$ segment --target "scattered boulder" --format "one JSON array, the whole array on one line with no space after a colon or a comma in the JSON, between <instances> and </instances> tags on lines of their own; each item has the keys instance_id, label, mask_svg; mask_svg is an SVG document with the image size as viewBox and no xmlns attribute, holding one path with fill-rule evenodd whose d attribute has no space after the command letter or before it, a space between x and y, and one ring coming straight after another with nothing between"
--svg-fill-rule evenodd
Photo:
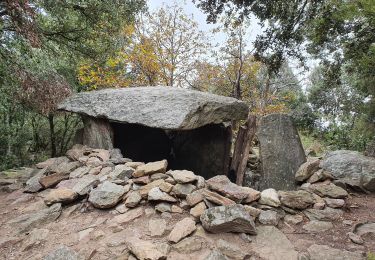
<instances>
[{"instance_id":1,"label":"scattered boulder","mask_svg":"<svg viewBox=\"0 0 375 260\"><path fill-rule=\"evenodd\" d=\"M185 238L173 246L172 248L176 251L183 254L189 254L200 250L206 245L206 241L202 238L197 236L193 236Z\"/></svg>"},{"instance_id":2,"label":"scattered boulder","mask_svg":"<svg viewBox=\"0 0 375 260\"><path fill-rule=\"evenodd\" d=\"M177 200L165 192L161 191L159 187L154 187L156 188L152 188L148 193L148 200L151 201L160 201L173 202L177 202Z\"/></svg>"},{"instance_id":3,"label":"scattered boulder","mask_svg":"<svg viewBox=\"0 0 375 260\"><path fill-rule=\"evenodd\" d=\"M42 176L39 180L40 184L44 187L42 188L48 188L52 187L56 185L61 181L69 179L69 174L63 173L56 173L46 176Z\"/></svg>"},{"instance_id":4,"label":"scattered boulder","mask_svg":"<svg viewBox=\"0 0 375 260\"><path fill-rule=\"evenodd\" d=\"M319 169L320 159L318 158L313 157L309 157L307 161L300 166L297 171L295 176L295 180L299 182L302 182L308 179Z\"/></svg>"},{"instance_id":5,"label":"scattered boulder","mask_svg":"<svg viewBox=\"0 0 375 260\"><path fill-rule=\"evenodd\" d=\"M190 209L190 213L194 218L199 219L200 217L204 212L207 208L205 203L203 202L201 202L197 204L192 208Z\"/></svg>"},{"instance_id":6,"label":"scattered boulder","mask_svg":"<svg viewBox=\"0 0 375 260\"><path fill-rule=\"evenodd\" d=\"M248 205L244 205L245 210L255 219L259 216L262 210Z\"/></svg>"},{"instance_id":7,"label":"scattered boulder","mask_svg":"<svg viewBox=\"0 0 375 260\"><path fill-rule=\"evenodd\" d=\"M127 196L125 203L125 206L131 208L136 207L142 199L142 198L139 192L137 191L132 191L128 193Z\"/></svg>"},{"instance_id":8,"label":"scattered boulder","mask_svg":"<svg viewBox=\"0 0 375 260\"><path fill-rule=\"evenodd\" d=\"M231 199L236 202L240 202L249 196L248 192L240 186L237 185L231 182L227 176L223 175L218 175L216 176L211 178L206 181L206 185L207 185L209 189L213 190Z\"/></svg>"},{"instance_id":9,"label":"scattered boulder","mask_svg":"<svg viewBox=\"0 0 375 260\"><path fill-rule=\"evenodd\" d=\"M70 178L80 178L89 173L90 169L88 166L83 166L81 167L80 167L76 169L70 173Z\"/></svg>"},{"instance_id":10,"label":"scattered boulder","mask_svg":"<svg viewBox=\"0 0 375 260\"><path fill-rule=\"evenodd\" d=\"M126 244L128 248L137 258L137 259L144 260L158 260L167 259L167 258L166 254L165 254L159 250L158 249L156 245L148 241L142 240L138 238L133 236L134 237L127 237L126 240Z\"/></svg>"},{"instance_id":11,"label":"scattered boulder","mask_svg":"<svg viewBox=\"0 0 375 260\"><path fill-rule=\"evenodd\" d=\"M121 214L117 216L115 216L113 220L118 224L125 224L137 218L138 218L144 214L144 212L143 208L139 207L139 208L132 209L128 211L123 214Z\"/></svg>"},{"instance_id":12,"label":"scattered boulder","mask_svg":"<svg viewBox=\"0 0 375 260\"><path fill-rule=\"evenodd\" d=\"M196 181L197 180L197 176L191 171L185 170L175 170L173 171L169 171L168 174L172 176L174 180L178 183L191 183Z\"/></svg>"},{"instance_id":13,"label":"scattered boulder","mask_svg":"<svg viewBox=\"0 0 375 260\"><path fill-rule=\"evenodd\" d=\"M320 196L325 197L335 198L340 199L345 198L348 196L348 192L342 188L332 183L328 184L313 184L308 188Z\"/></svg>"},{"instance_id":14,"label":"scattered boulder","mask_svg":"<svg viewBox=\"0 0 375 260\"><path fill-rule=\"evenodd\" d=\"M74 191L81 196L88 194L90 190L96 186L99 182L98 178L96 176L90 175L86 175L81 178L77 179L77 181L73 187L72 188L73 192Z\"/></svg>"},{"instance_id":15,"label":"scattered boulder","mask_svg":"<svg viewBox=\"0 0 375 260\"><path fill-rule=\"evenodd\" d=\"M180 198L186 198L186 196L190 194L195 190L196 190L196 186L190 183L182 184L178 183L174 186L173 187L171 193L172 194Z\"/></svg>"},{"instance_id":16,"label":"scattered boulder","mask_svg":"<svg viewBox=\"0 0 375 260\"><path fill-rule=\"evenodd\" d=\"M341 260L362 260L364 259L361 253L359 252L352 252L345 250L332 248L326 245L321 245L313 244L306 250L309 254L310 258L310 260L320 260L324 259Z\"/></svg>"},{"instance_id":17,"label":"scattered boulder","mask_svg":"<svg viewBox=\"0 0 375 260\"><path fill-rule=\"evenodd\" d=\"M172 211L171 206L171 204L170 203L162 202L160 203L159 203L155 206L155 210L161 213L166 212L170 212Z\"/></svg>"},{"instance_id":18,"label":"scattered boulder","mask_svg":"<svg viewBox=\"0 0 375 260\"><path fill-rule=\"evenodd\" d=\"M203 190L199 189L201 190L197 190L191 193L186 196L186 201L188 205L192 207L199 203L203 201L204 197L202 193L203 193Z\"/></svg>"},{"instance_id":19,"label":"scattered boulder","mask_svg":"<svg viewBox=\"0 0 375 260\"><path fill-rule=\"evenodd\" d=\"M122 180L126 178L127 179L131 177L134 172L134 169L128 166L124 165L116 165L113 171L109 173L109 178L113 179L113 180L117 179L121 179Z\"/></svg>"},{"instance_id":20,"label":"scattered boulder","mask_svg":"<svg viewBox=\"0 0 375 260\"><path fill-rule=\"evenodd\" d=\"M92 203L94 207L103 209L106 208L110 208L115 206L121 199L125 192L125 191L124 187L110 182L106 181L101 184L95 189L90 192L89 198L89 202L91 202Z\"/></svg>"},{"instance_id":21,"label":"scattered boulder","mask_svg":"<svg viewBox=\"0 0 375 260\"><path fill-rule=\"evenodd\" d=\"M329 180L333 180L334 179L332 175L328 172L322 169L321 169L312 174L314 175L312 175L306 182L309 183L315 183L321 181Z\"/></svg>"},{"instance_id":22,"label":"scattered boulder","mask_svg":"<svg viewBox=\"0 0 375 260\"><path fill-rule=\"evenodd\" d=\"M167 222L163 219L150 219L148 225L148 226L150 233L151 237L160 236L161 236L165 233L166 227Z\"/></svg>"},{"instance_id":23,"label":"scattered boulder","mask_svg":"<svg viewBox=\"0 0 375 260\"><path fill-rule=\"evenodd\" d=\"M266 211L261 211L261 212L258 218L259 222L265 225L270 225L277 226L279 222L280 218L279 214L275 211L271 210L264 210Z\"/></svg>"},{"instance_id":24,"label":"scattered boulder","mask_svg":"<svg viewBox=\"0 0 375 260\"><path fill-rule=\"evenodd\" d=\"M272 188L268 188L270 189L266 189L261 192L259 202L261 204L267 205L273 207L278 207L282 204L281 203L279 199L279 196L276 190Z\"/></svg>"},{"instance_id":25,"label":"scattered boulder","mask_svg":"<svg viewBox=\"0 0 375 260\"><path fill-rule=\"evenodd\" d=\"M26 181L26 185L24 189L25 192L35 193L43 189L43 187L40 183L40 179L42 178L47 171L47 166L46 168L39 170L34 170L36 171L35 175L28 180Z\"/></svg>"},{"instance_id":26,"label":"scattered boulder","mask_svg":"<svg viewBox=\"0 0 375 260\"><path fill-rule=\"evenodd\" d=\"M278 193L280 197L280 202L287 207L295 209L305 209L313 205L315 202L313 195L309 192L303 190L299 190L297 191L279 191Z\"/></svg>"},{"instance_id":27,"label":"scattered boulder","mask_svg":"<svg viewBox=\"0 0 375 260\"><path fill-rule=\"evenodd\" d=\"M306 161L305 153L296 128L293 123L292 118L286 114L270 114L262 117L260 120L258 131L258 135L260 150L261 169L262 173L260 183L260 190L266 189L271 187L278 190L296 190L295 175L300 166Z\"/></svg>"},{"instance_id":28,"label":"scattered boulder","mask_svg":"<svg viewBox=\"0 0 375 260\"><path fill-rule=\"evenodd\" d=\"M196 230L196 225L194 220L188 217L187 217L176 223L176 224L172 230L168 237L168 241L175 243L179 242L182 239L189 235Z\"/></svg>"},{"instance_id":29,"label":"scattered boulder","mask_svg":"<svg viewBox=\"0 0 375 260\"><path fill-rule=\"evenodd\" d=\"M331 173L333 177L341 182L353 187L370 191L375 191L375 158L365 156L358 152L354 151L342 150L337 150L339 151L334 151L327 154L320 164L321 168Z\"/></svg>"},{"instance_id":30,"label":"scattered boulder","mask_svg":"<svg viewBox=\"0 0 375 260\"><path fill-rule=\"evenodd\" d=\"M56 203L54 204L48 208L44 209L42 209L34 213L30 213L22 215L11 220L7 223L10 224L16 228L19 233L26 232L41 225L44 225L55 220L60 216L62 209L61 205L60 203Z\"/></svg>"},{"instance_id":31,"label":"scattered boulder","mask_svg":"<svg viewBox=\"0 0 375 260\"><path fill-rule=\"evenodd\" d=\"M58 247L53 251L47 255L43 257L43 260L77 260L79 259L78 255L75 251L64 245L61 245Z\"/></svg>"},{"instance_id":32,"label":"scattered boulder","mask_svg":"<svg viewBox=\"0 0 375 260\"><path fill-rule=\"evenodd\" d=\"M44 199L44 201L46 204L47 205L51 205L54 203L68 203L73 201L77 198L78 194L72 190L70 189L65 188L61 188L59 189L55 189L51 190L48 194Z\"/></svg>"},{"instance_id":33,"label":"scattered boulder","mask_svg":"<svg viewBox=\"0 0 375 260\"><path fill-rule=\"evenodd\" d=\"M340 208L344 207L345 203L345 200L341 199L334 199L328 198L324 198L324 200L327 206L333 208Z\"/></svg>"},{"instance_id":34,"label":"scattered boulder","mask_svg":"<svg viewBox=\"0 0 375 260\"><path fill-rule=\"evenodd\" d=\"M326 231L333 228L333 224L331 222L325 221L311 220L313 221L311 221L303 226L303 229L309 232L317 233Z\"/></svg>"},{"instance_id":35,"label":"scattered boulder","mask_svg":"<svg viewBox=\"0 0 375 260\"><path fill-rule=\"evenodd\" d=\"M258 191L252 188L248 187L242 187L242 190L249 194L248 195L242 202L244 204L249 204L255 201L259 200L261 192Z\"/></svg>"},{"instance_id":36,"label":"scattered boulder","mask_svg":"<svg viewBox=\"0 0 375 260\"><path fill-rule=\"evenodd\" d=\"M306 209L304 212L304 213L310 220L314 220L327 221L337 220L341 218L343 214L343 211L339 209L335 209L328 207L327 207L322 210L316 209Z\"/></svg>"},{"instance_id":37,"label":"scattered boulder","mask_svg":"<svg viewBox=\"0 0 375 260\"><path fill-rule=\"evenodd\" d=\"M252 218L242 205L236 204L237 205L224 206L220 206L207 209L204 212L201 216L200 219L205 230L213 233L228 232L234 232L243 233L256 234L255 224Z\"/></svg>"},{"instance_id":38,"label":"scattered boulder","mask_svg":"<svg viewBox=\"0 0 375 260\"><path fill-rule=\"evenodd\" d=\"M280 230L273 226L259 226L257 229L257 236L255 236L252 245L252 250L262 259L279 259L298 260L298 253L295 249L294 246L288 239Z\"/></svg>"},{"instance_id":39,"label":"scattered boulder","mask_svg":"<svg viewBox=\"0 0 375 260\"><path fill-rule=\"evenodd\" d=\"M230 199L220 195L214 192L210 191L206 189L203 189L202 194L204 198L205 199L218 205L224 205L222 206L237 204L232 200Z\"/></svg>"},{"instance_id":40,"label":"scattered boulder","mask_svg":"<svg viewBox=\"0 0 375 260\"><path fill-rule=\"evenodd\" d=\"M174 186L166 182L162 179L158 179L146 185L142 186L139 190L140 194L141 194L142 198L147 198L149 191L154 188L157 187L162 191L169 193L172 189L173 187Z\"/></svg>"},{"instance_id":41,"label":"scattered boulder","mask_svg":"<svg viewBox=\"0 0 375 260\"><path fill-rule=\"evenodd\" d=\"M150 175L156 173L165 173L168 165L167 160L161 160L163 161L151 162L143 165L139 165L136 169L133 176L136 177L140 177L146 175Z\"/></svg>"},{"instance_id":42,"label":"scattered boulder","mask_svg":"<svg viewBox=\"0 0 375 260\"><path fill-rule=\"evenodd\" d=\"M241 260L245 259L250 256L250 255L246 253L236 245L227 241L220 239L217 242L217 247L219 251L228 257L228 258L237 260Z\"/></svg>"}]
</instances>

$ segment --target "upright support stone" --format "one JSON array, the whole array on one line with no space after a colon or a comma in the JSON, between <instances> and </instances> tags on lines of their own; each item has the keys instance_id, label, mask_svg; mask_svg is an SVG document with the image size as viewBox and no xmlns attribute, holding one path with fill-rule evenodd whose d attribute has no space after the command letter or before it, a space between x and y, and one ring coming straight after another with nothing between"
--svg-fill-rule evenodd
<instances>
[{"instance_id":1,"label":"upright support stone","mask_svg":"<svg viewBox=\"0 0 375 260\"><path fill-rule=\"evenodd\" d=\"M93 148L112 149L113 147L113 132L108 120L100 119L87 116L81 116L84 124L83 135L83 144Z\"/></svg>"},{"instance_id":2,"label":"upright support stone","mask_svg":"<svg viewBox=\"0 0 375 260\"><path fill-rule=\"evenodd\" d=\"M260 182L260 186L261 190L268 188L273 188L277 190L292 190L296 188L295 179L295 174L301 164L306 162L306 156L299 136L297 130L292 121L291 117L285 114L271 114L261 118L259 126L258 135L260 146L260 155L262 166L262 178Z\"/></svg>"}]
</instances>

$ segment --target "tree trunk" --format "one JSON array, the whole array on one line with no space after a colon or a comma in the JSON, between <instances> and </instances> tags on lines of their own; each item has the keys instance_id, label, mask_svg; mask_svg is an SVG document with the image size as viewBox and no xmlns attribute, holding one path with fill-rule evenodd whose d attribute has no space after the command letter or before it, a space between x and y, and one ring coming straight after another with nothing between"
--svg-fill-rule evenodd
<instances>
[{"instance_id":1,"label":"tree trunk","mask_svg":"<svg viewBox=\"0 0 375 260\"><path fill-rule=\"evenodd\" d=\"M55 129L54 120L54 116L51 112L48 116L49 127L50 129L50 133L51 151L51 157L56 157L57 152L56 151L56 142Z\"/></svg>"},{"instance_id":2,"label":"tree trunk","mask_svg":"<svg viewBox=\"0 0 375 260\"><path fill-rule=\"evenodd\" d=\"M251 144L256 132L256 115L249 115L245 126L240 127L238 133L234 149L233 157L231 165L231 170L235 172L236 178L236 185L242 185L247 162L248 161L249 153L251 148Z\"/></svg>"}]
</instances>

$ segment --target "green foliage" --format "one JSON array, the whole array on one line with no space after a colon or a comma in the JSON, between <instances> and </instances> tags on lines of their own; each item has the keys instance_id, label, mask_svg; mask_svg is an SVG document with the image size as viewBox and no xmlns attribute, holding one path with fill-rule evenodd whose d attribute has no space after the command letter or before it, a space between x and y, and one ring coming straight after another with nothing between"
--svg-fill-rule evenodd
<instances>
[{"instance_id":1,"label":"green foliage","mask_svg":"<svg viewBox=\"0 0 375 260\"><path fill-rule=\"evenodd\" d=\"M367 260L375 260L375 253L371 252L368 252L367 256Z\"/></svg>"}]
</instances>

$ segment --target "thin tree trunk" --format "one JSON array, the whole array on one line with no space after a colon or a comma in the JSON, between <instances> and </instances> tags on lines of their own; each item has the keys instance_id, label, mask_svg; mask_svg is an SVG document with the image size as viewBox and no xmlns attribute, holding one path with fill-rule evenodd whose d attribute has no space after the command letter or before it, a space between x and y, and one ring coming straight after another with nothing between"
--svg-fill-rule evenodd
<instances>
[{"instance_id":1,"label":"thin tree trunk","mask_svg":"<svg viewBox=\"0 0 375 260\"><path fill-rule=\"evenodd\" d=\"M249 115L245 126L240 127L235 145L232 163L231 164L231 170L235 172L236 178L236 185L242 185L247 162L248 161L249 153L251 148L251 144L256 132L256 115Z\"/></svg>"},{"instance_id":2,"label":"thin tree trunk","mask_svg":"<svg viewBox=\"0 0 375 260\"><path fill-rule=\"evenodd\" d=\"M57 154L56 147L55 129L54 120L54 116L51 112L48 116L49 127L50 129L50 133L51 151L51 157L56 157L56 152Z\"/></svg>"}]
</instances>

